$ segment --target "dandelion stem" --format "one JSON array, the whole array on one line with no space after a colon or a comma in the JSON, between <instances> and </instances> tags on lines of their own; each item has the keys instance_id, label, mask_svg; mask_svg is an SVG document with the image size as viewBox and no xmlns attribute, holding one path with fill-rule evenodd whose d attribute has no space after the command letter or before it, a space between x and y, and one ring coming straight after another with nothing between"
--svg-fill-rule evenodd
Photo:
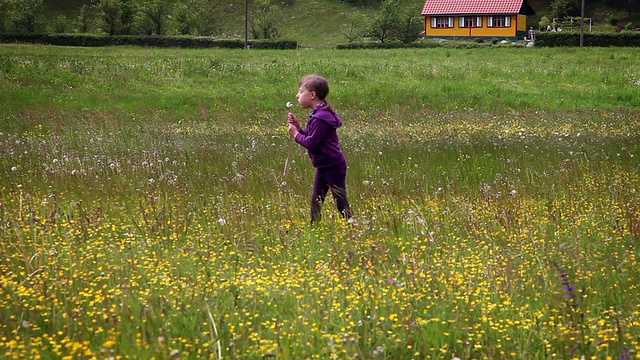
<instances>
[{"instance_id":1,"label":"dandelion stem","mask_svg":"<svg viewBox=\"0 0 640 360\"><path fill-rule=\"evenodd\" d=\"M209 319L211 323L215 335L215 339L217 339L216 343L218 350L218 359L222 359L222 353L220 339L215 322L209 307L208 302L207 303L205 298L206 307Z\"/></svg>"},{"instance_id":2,"label":"dandelion stem","mask_svg":"<svg viewBox=\"0 0 640 360\"><path fill-rule=\"evenodd\" d=\"M293 139L291 139L288 144L287 155L285 163L283 172L283 176L286 176L288 170L288 166L289 160L290 159L293 147Z\"/></svg>"}]
</instances>

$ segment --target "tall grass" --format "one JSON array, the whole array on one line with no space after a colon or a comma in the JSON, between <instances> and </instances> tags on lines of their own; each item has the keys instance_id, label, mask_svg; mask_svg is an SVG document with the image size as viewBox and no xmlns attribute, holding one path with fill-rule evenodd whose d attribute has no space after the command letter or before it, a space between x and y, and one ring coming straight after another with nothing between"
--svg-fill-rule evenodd
<instances>
[{"instance_id":1,"label":"tall grass","mask_svg":"<svg viewBox=\"0 0 640 360\"><path fill-rule=\"evenodd\" d=\"M638 91L637 58L629 49L558 50L541 49L365 51L221 51L114 48L105 53L92 49L4 46L0 60L0 237L0 347L3 358L259 358L461 359L637 358L639 346L638 245L640 240ZM282 174L288 146L285 102L293 100L300 77L314 71L328 76L332 86L330 97L347 123L339 132L349 161L348 191L356 214L352 223L343 223L329 198L319 225L308 225L309 200L313 171L304 150L294 147L288 173Z\"/></svg>"}]
</instances>

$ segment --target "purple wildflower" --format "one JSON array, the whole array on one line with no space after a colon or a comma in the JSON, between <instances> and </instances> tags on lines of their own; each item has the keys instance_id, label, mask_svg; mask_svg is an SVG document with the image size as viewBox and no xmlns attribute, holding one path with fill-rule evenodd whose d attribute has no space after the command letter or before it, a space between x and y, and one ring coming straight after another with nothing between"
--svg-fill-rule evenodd
<instances>
[{"instance_id":1,"label":"purple wildflower","mask_svg":"<svg viewBox=\"0 0 640 360\"><path fill-rule=\"evenodd\" d=\"M619 358L619 360L631 360L631 358L629 357L627 348L624 345L622 348L622 352Z\"/></svg>"},{"instance_id":2,"label":"purple wildflower","mask_svg":"<svg viewBox=\"0 0 640 360\"><path fill-rule=\"evenodd\" d=\"M560 275L562 279L562 283L567 302L572 308L577 308L580 304L576 292L576 287L570 283L568 274L554 261L551 261L551 264L556 268Z\"/></svg>"}]
</instances>

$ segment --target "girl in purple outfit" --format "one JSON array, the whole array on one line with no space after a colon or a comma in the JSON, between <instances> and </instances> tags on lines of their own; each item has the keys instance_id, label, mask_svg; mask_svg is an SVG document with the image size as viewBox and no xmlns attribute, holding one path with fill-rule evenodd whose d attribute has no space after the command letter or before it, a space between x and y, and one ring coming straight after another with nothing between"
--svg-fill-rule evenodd
<instances>
[{"instance_id":1,"label":"girl in purple outfit","mask_svg":"<svg viewBox=\"0 0 640 360\"><path fill-rule=\"evenodd\" d=\"M351 218L353 214L348 201L346 187L347 162L340 145L336 130L342 125L342 120L335 112L331 104L325 100L329 92L329 87L326 79L318 75L307 75L300 83L297 98L301 108L311 109L306 127L302 128L294 113L288 113L289 133L296 142L307 149L312 163L316 170L315 178L311 200L311 209L310 214L312 223L320 219L321 215L320 210L327 193L330 189L336 202L337 208L345 219Z\"/></svg>"}]
</instances>

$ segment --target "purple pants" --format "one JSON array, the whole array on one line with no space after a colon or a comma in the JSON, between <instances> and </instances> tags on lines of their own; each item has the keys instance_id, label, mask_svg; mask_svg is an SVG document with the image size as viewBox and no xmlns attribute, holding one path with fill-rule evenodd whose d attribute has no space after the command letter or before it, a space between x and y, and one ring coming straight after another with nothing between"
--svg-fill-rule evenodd
<instances>
[{"instance_id":1,"label":"purple pants","mask_svg":"<svg viewBox=\"0 0 640 360\"><path fill-rule=\"evenodd\" d=\"M343 218L347 219L351 218L353 214L348 201L346 187L347 163L343 163L338 165L327 168L317 168L316 172L311 201L311 223L321 219L321 207L329 190L331 190L333 196L336 202L337 208Z\"/></svg>"}]
</instances>

